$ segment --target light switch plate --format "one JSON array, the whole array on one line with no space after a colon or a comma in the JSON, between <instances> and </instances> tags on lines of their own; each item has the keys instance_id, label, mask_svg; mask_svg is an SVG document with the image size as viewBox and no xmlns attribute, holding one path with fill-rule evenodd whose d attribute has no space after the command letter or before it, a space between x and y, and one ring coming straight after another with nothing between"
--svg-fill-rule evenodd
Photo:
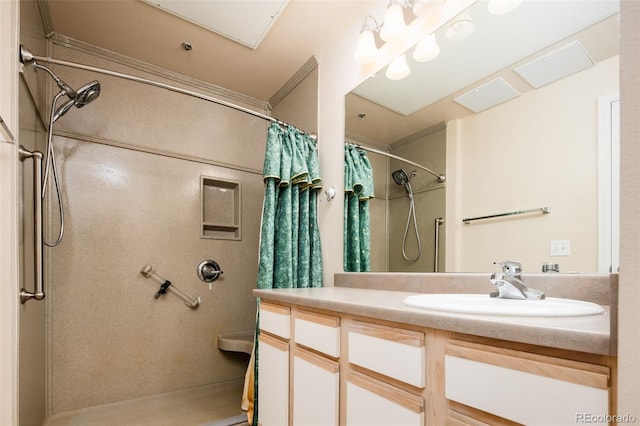
<instances>
[{"instance_id":1,"label":"light switch plate","mask_svg":"<svg viewBox=\"0 0 640 426\"><path fill-rule=\"evenodd\" d=\"M550 256L566 256L570 255L570 240L551 240L550 245Z\"/></svg>"}]
</instances>

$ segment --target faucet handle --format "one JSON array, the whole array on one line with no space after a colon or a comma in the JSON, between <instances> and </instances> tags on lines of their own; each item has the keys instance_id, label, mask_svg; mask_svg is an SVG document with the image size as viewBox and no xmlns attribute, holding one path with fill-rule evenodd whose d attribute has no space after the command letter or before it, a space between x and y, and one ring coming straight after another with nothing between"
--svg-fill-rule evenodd
<instances>
[{"instance_id":1,"label":"faucet handle","mask_svg":"<svg viewBox=\"0 0 640 426\"><path fill-rule=\"evenodd\" d=\"M494 264L499 264L502 268L504 273L511 276L516 276L520 275L522 269L521 268L521 263L516 261L500 261L498 262L494 262Z\"/></svg>"}]
</instances>

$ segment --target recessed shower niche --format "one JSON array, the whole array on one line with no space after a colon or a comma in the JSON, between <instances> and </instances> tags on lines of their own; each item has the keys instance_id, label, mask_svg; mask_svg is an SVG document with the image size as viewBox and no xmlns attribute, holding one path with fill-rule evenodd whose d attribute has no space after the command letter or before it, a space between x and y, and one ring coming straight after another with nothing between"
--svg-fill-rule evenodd
<instances>
[{"instance_id":1,"label":"recessed shower niche","mask_svg":"<svg viewBox=\"0 0 640 426\"><path fill-rule=\"evenodd\" d=\"M241 240L241 185L239 182L211 177L201 176L201 238L205 238L235 240Z\"/></svg>"}]
</instances>

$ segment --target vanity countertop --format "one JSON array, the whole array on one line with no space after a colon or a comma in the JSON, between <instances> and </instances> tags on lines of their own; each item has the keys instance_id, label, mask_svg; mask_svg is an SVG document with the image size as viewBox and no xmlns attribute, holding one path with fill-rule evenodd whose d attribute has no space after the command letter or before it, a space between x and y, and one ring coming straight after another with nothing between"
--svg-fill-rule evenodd
<instances>
[{"instance_id":1,"label":"vanity countertop","mask_svg":"<svg viewBox=\"0 0 640 426\"><path fill-rule=\"evenodd\" d=\"M598 315L560 318L522 317L513 317L432 312L405 306L403 302L407 296L420 293L410 292L341 287L326 287L322 288L254 290L254 295L263 299L305 307L320 309L400 323L536 345L603 355L615 355L615 343L611 337L611 317L609 307L604 305L605 313Z\"/></svg>"}]
</instances>

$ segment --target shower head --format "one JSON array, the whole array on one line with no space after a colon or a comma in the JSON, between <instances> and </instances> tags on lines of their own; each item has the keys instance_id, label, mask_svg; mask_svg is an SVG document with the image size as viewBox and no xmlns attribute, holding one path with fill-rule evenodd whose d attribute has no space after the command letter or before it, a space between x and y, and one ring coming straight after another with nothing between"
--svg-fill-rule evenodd
<instances>
[{"instance_id":1,"label":"shower head","mask_svg":"<svg viewBox=\"0 0 640 426\"><path fill-rule=\"evenodd\" d=\"M47 72L54 80L60 89L62 94L66 95L70 99L66 103L62 104L56 111L53 117L54 122L67 112L73 106L80 108L94 100L100 95L100 83L97 81L93 81L83 86L77 91L73 89L56 75L53 71L48 68L37 63L32 52L20 44L20 62L25 65L33 65L35 69L41 69Z\"/></svg>"},{"instance_id":2,"label":"shower head","mask_svg":"<svg viewBox=\"0 0 640 426\"><path fill-rule=\"evenodd\" d=\"M404 185L408 183L409 181L409 177L406 172L402 169L398 169L400 170L397 170L392 173L392 177L396 184L400 185Z\"/></svg>"},{"instance_id":3,"label":"shower head","mask_svg":"<svg viewBox=\"0 0 640 426\"><path fill-rule=\"evenodd\" d=\"M101 87L99 82L95 80L86 84L79 89L78 90L74 100L74 104L77 108L81 108L94 100L99 97L100 93Z\"/></svg>"},{"instance_id":4,"label":"shower head","mask_svg":"<svg viewBox=\"0 0 640 426\"><path fill-rule=\"evenodd\" d=\"M93 81L81 87L77 92L75 97L62 104L56 111L52 118L52 122L56 121L66 113L73 106L80 108L96 99L100 93L100 83L97 81Z\"/></svg>"},{"instance_id":5,"label":"shower head","mask_svg":"<svg viewBox=\"0 0 640 426\"><path fill-rule=\"evenodd\" d=\"M414 171L409 174L403 169L399 169L392 173L392 177L396 184L403 186L406 192L412 199L413 193L410 182L410 179L416 175L416 172Z\"/></svg>"}]
</instances>

